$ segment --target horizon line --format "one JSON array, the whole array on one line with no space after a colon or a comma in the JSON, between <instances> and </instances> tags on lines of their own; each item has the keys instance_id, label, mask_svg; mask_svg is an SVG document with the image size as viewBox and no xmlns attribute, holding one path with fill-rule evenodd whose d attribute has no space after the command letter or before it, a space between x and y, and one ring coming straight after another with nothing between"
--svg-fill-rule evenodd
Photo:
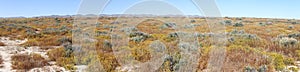
<instances>
[{"instance_id":1,"label":"horizon line","mask_svg":"<svg viewBox=\"0 0 300 72\"><path fill-rule=\"evenodd\" d=\"M0 17L1 18L27 18L42 17L50 17L55 16L59 17L68 16L74 16L78 15L82 16L86 16L95 15L93 14L60 14L62 15L56 14L52 14L54 15L47 15L31 16L14 16ZM145 14L98 14L100 15L96 15L94 16L99 16L103 15L108 16L112 16L127 15L132 16L145 15L160 16L186 16L190 17L188 16L197 17L206 17L206 16L194 14L182 15L171 14L167 15L161 15ZM229 17L232 18L258 18L273 19L295 19L299 20L300 18L293 18L277 17L261 17L245 16L221 16L221 18Z\"/></svg>"}]
</instances>

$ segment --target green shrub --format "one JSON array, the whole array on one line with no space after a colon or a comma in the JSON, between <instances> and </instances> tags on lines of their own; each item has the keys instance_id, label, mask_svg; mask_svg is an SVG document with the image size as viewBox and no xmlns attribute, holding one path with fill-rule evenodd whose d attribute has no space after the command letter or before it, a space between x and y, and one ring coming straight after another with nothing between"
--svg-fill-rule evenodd
<instances>
[{"instance_id":1,"label":"green shrub","mask_svg":"<svg viewBox=\"0 0 300 72\"><path fill-rule=\"evenodd\" d=\"M293 46L297 44L298 42L298 40L294 38L293 38L283 37L285 38L281 38L279 41L280 44L286 47L289 46Z\"/></svg>"},{"instance_id":2,"label":"green shrub","mask_svg":"<svg viewBox=\"0 0 300 72\"><path fill-rule=\"evenodd\" d=\"M105 40L103 43L103 46L104 50L109 51L113 50L112 49L112 45L109 41Z\"/></svg>"},{"instance_id":3,"label":"green shrub","mask_svg":"<svg viewBox=\"0 0 300 72\"><path fill-rule=\"evenodd\" d=\"M122 27L121 32L131 33L130 32L138 31L138 29L134 27L130 27L128 28L123 28Z\"/></svg>"},{"instance_id":4,"label":"green shrub","mask_svg":"<svg viewBox=\"0 0 300 72\"><path fill-rule=\"evenodd\" d=\"M256 69L250 66L246 66L244 69L244 72L256 72Z\"/></svg>"},{"instance_id":5,"label":"green shrub","mask_svg":"<svg viewBox=\"0 0 300 72\"><path fill-rule=\"evenodd\" d=\"M266 24L261 22L257 25L262 26L266 26Z\"/></svg>"},{"instance_id":6,"label":"green shrub","mask_svg":"<svg viewBox=\"0 0 300 72\"><path fill-rule=\"evenodd\" d=\"M288 29L294 29L294 27L295 26L292 25L288 26Z\"/></svg>"},{"instance_id":7,"label":"green shrub","mask_svg":"<svg viewBox=\"0 0 300 72\"><path fill-rule=\"evenodd\" d=\"M287 37L292 38L300 38L300 33L290 33L292 34L288 34Z\"/></svg>"},{"instance_id":8,"label":"green shrub","mask_svg":"<svg viewBox=\"0 0 300 72\"><path fill-rule=\"evenodd\" d=\"M239 23L236 23L232 26L237 27L243 27L245 25L241 22L237 22Z\"/></svg>"},{"instance_id":9,"label":"green shrub","mask_svg":"<svg viewBox=\"0 0 300 72\"><path fill-rule=\"evenodd\" d=\"M192 20L189 22L194 23L196 22L196 20Z\"/></svg>"},{"instance_id":10,"label":"green shrub","mask_svg":"<svg viewBox=\"0 0 300 72\"><path fill-rule=\"evenodd\" d=\"M295 22L291 22L291 24L300 24L298 22L294 21Z\"/></svg>"},{"instance_id":11,"label":"green shrub","mask_svg":"<svg viewBox=\"0 0 300 72\"><path fill-rule=\"evenodd\" d=\"M258 70L258 72L267 72L268 68L266 65L262 65L264 66L260 66Z\"/></svg>"},{"instance_id":12,"label":"green shrub","mask_svg":"<svg viewBox=\"0 0 300 72\"><path fill-rule=\"evenodd\" d=\"M141 42L145 40L146 40L146 39L151 37L152 36L146 33L140 32L134 32L130 33L129 37L130 35L130 40L136 42Z\"/></svg>"},{"instance_id":13,"label":"green shrub","mask_svg":"<svg viewBox=\"0 0 300 72\"><path fill-rule=\"evenodd\" d=\"M168 22L170 23L164 23L161 27L160 25L160 29L171 28L175 28L176 27L176 23Z\"/></svg>"},{"instance_id":14,"label":"green shrub","mask_svg":"<svg viewBox=\"0 0 300 72\"><path fill-rule=\"evenodd\" d=\"M232 25L232 21L230 20L226 20L224 21L225 25Z\"/></svg>"}]
</instances>

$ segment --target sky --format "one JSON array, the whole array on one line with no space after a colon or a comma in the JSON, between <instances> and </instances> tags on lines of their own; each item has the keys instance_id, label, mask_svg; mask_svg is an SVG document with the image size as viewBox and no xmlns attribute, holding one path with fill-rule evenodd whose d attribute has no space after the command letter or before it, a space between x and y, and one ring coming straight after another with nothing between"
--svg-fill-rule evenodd
<instances>
[{"instance_id":1,"label":"sky","mask_svg":"<svg viewBox=\"0 0 300 72\"><path fill-rule=\"evenodd\" d=\"M216 0L216 3L220 12L223 17L227 16L230 17L254 17L261 18L259 17L268 18L279 18L300 19L300 0ZM81 2L81 0L1 0L0 3L0 17L17 17L21 16L28 17L40 16L59 15L72 15L77 14L77 12L80 6ZM104 10L101 14L122 14L127 9L143 0L112 0L107 5ZM188 0L163 0L166 2L170 4L175 7L181 11L186 15L202 15L201 12L197 8L192 1Z\"/></svg>"}]
</instances>

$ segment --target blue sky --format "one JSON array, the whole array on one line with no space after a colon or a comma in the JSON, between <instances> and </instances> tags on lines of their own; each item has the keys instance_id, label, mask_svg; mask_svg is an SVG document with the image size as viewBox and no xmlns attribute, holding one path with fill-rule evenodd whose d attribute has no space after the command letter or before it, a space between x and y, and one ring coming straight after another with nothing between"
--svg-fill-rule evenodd
<instances>
[{"instance_id":1,"label":"blue sky","mask_svg":"<svg viewBox=\"0 0 300 72\"><path fill-rule=\"evenodd\" d=\"M257 17L278 18L288 18L292 19L293 18L300 19L300 0L216 0L218 6L222 15L222 16L237 17ZM36 16L57 15L72 15L76 14L77 11L80 6L80 0L1 0L0 5L0 17L13 17L22 16L29 17ZM127 8L138 2L142 0L111 0L111 1L105 9L103 13L106 14L119 14L124 12ZM173 5L188 15L201 15L201 13L190 0L164 0L166 1Z\"/></svg>"}]
</instances>

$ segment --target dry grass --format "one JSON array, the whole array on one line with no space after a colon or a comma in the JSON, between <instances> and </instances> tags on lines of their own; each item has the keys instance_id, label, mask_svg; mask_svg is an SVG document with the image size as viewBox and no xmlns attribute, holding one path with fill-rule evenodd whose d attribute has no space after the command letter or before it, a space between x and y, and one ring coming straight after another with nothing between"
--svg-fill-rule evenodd
<instances>
[{"instance_id":1,"label":"dry grass","mask_svg":"<svg viewBox=\"0 0 300 72\"><path fill-rule=\"evenodd\" d=\"M31 69L33 68L40 67L44 66L49 65L47 61L48 60L46 60L42 57L40 56L42 55L36 54L27 55L23 54L16 54L18 55L14 55L11 57L12 63L12 67L13 69L24 70L26 71Z\"/></svg>"},{"instance_id":2,"label":"dry grass","mask_svg":"<svg viewBox=\"0 0 300 72\"><path fill-rule=\"evenodd\" d=\"M1 55L0 56L0 68L4 67L2 66L4 65L2 65L4 61Z\"/></svg>"},{"instance_id":3,"label":"dry grass","mask_svg":"<svg viewBox=\"0 0 300 72\"><path fill-rule=\"evenodd\" d=\"M61 66L69 70L73 70L77 69L74 67L75 63L75 60L73 55L69 56L71 57L66 57L66 52L64 48L62 47L58 48L56 48L51 50L47 52L47 56L48 55L50 60L53 61L55 61L58 66Z\"/></svg>"},{"instance_id":4,"label":"dry grass","mask_svg":"<svg viewBox=\"0 0 300 72\"><path fill-rule=\"evenodd\" d=\"M6 45L2 42L0 42L0 46L4 46Z\"/></svg>"},{"instance_id":5,"label":"dry grass","mask_svg":"<svg viewBox=\"0 0 300 72\"><path fill-rule=\"evenodd\" d=\"M47 52L47 56L48 55L50 60L53 61L55 61L60 58L65 56L65 52L64 48L55 48L57 49L53 49Z\"/></svg>"}]
</instances>

